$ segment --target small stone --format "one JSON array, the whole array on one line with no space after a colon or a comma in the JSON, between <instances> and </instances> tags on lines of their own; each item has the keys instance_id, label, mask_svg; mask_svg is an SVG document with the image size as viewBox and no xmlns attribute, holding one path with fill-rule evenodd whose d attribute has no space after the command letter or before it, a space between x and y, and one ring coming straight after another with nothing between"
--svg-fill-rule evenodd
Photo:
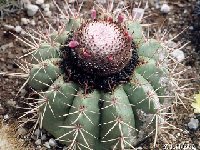
<instances>
[{"instance_id":1,"label":"small stone","mask_svg":"<svg viewBox=\"0 0 200 150\"><path fill-rule=\"evenodd\" d=\"M36 0L35 3L35 4L40 5L44 4L44 0Z\"/></svg>"},{"instance_id":2,"label":"small stone","mask_svg":"<svg viewBox=\"0 0 200 150\"><path fill-rule=\"evenodd\" d=\"M11 59L15 58L15 55L11 53L9 53L8 56L9 59Z\"/></svg>"},{"instance_id":3,"label":"small stone","mask_svg":"<svg viewBox=\"0 0 200 150\"><path fill-rule=\"evenodd\" d=\"M12 70L13 68L13 66L9 64L8 63L7 68L8 70Z\"/></svg>"},{"instance_id":4,"label":"small stone","mask_svg":"<svg viewBox=\"0 0 200 150\"><path fill-rule=\"evenodd\" d=\"M195 28L193 26L189 26L189 30L193 30Z\"/></svg>"},{"instance_id":5,"label":"small stone","mask_svg":"<svg viewBox=\"0 0 200 150\"><path fill-rule=\"evenodd\" d=\"M4 116L4 120L8 120L9 119L9 115L7 114L5 115Z\"/></svg>"},{"instance_id":6,"label":"small stone","mask_svg":"<svg viewBox=\"0 0 200 150\"><path fill-rule=\"evenodd\" d=\"M11 25L5 24L4 27L6 30L14 30L15 28L15 27Z\"/></svg>"},{"instance_id":7,"label":"small stone","mask_svg":"<svg viewBox=\"0 0 200 150\"><path fill-rule=\"evenodd\" d=\"M24 127L19 127L21 128L18 128L17 133L19 135L25 135L27 133L26 129L22 128Z\"/></svg>"},{"instance_id":8,"label":"small stone","mask_svg":"<svg viewBox=\"0 0 200 150\"><path fill-rule=\"evenodd\" d=\"M49 11L50 7L50 4L43 4L42 3L41 8L45 10L43 11Z\"/></svg>"},{"instance_id":9,"label":"small stone","mask_svg":"<svg viewBox=\"0 0 200 150\"><path fill-rule=\"evenodd\" d=\"M103 5L107 3L107 1L105 0L96 0L97 2Z\"/></svg>"},{"instance_id":10,"label":"small stone","mask_svg":"<svg viewBox=\"0 0 200 150\"><path fill-rule=\"evenodd\" d=\"M166 3L162 5L161 8L161 12L167 14L170 12L170 8L168 4L166 4Z\"/></svg>"},{"instance_id":11,"label":"small stone","mask_svg":"<svg viewBox=\"0 0 200 150\"><path fill-rule=\"evenodd\" d=\"M49 142L45 142L43 145L47 148L51 149L49 148L51 148L49 144Z\"/></svg>"},{"instance_id":12,"label":"small stone","mask_svg":"<svg viewBox=\"0 0 200 150\"><path fill-rule=\"evenodd\" d=\"M172 41L169 41L166 43L169 48L173 48L177 46L177 44L176 43Z\"/></svg>"},{"instance_id":13,"label":"small stone","mask_svg":"<svg viewBox=\"0 0 200 150\"><path fill-rule=\"evenodd\" d=\"M25 88L24 90L23 88L20 92L20 96L25 96L26 92Z\"/></svg>"},{"instance_id":14,"label":"small stone","mask_svg":"<svg viewBox=\"0 0 200 150\"><path fill-rule=\"evenodd\" d=\"M59 17L61 19L66 19L66 16L62 14L60 14Z\"/></svg>"},{"instance_id":15,"label":"small stone","mask_svg":"<svg viewBox=\"0 0 200 150\"><path fill-rule=\"evenodd\" d=\"M76 0L69 0L69 4L71 4L75 3Z\"/></svg>"},{"instance_id":16,"label":"small stone","mask_svg":"<svg viewBox=\"0 0 200 150\"><path fill-rule=\"evenodd\" d=\"M22 25L26 25L31 21L29 19L25 18L21 18L21 23Z\"/></svg>"},{"instance_id":17,"label":"small stone","mask_svg":"<svg viewBox=\"0 0 200 150\"><path fill-rule=\"evenodd\" d=\"M11 106L15 106L16 105L16 101L15 101L12 99L11 99L7 101L7 104Z\"/></svg>"},{"instance_id":18,"label":"small stone","mask_svg":"<svg viewBox=\"0 0 200 150\"><path fill-rule=\"evenodd\" d=\"M27 34L25 30L22 30L21 33L21 35L26 35Z\"/></svg>"},{"instance_id":19,"label":"small stone","mask_svg":"<svg viewBox=\"0 0 200 150\"><path fill-rule=\"evenodd\" d=\"M192 113L187 116L190 118L194 118L194 113Z\"/></svg>"},{"instance_id":20,"label":"small stone","mask_svg":"<svg viewBox=\"0 0 200 150\"><path fill-rule=\"evenodd\" d=\"M173 18L168 18L168 21L171 22L173 21Z\"/></svg>"},{"instance_id":21,"label":"small stone","mask_svg":"<svg viewBox=\"0 0 200 150\"><path fill-rule=\"evenodd\" d=\"M41 144L40 146L39 144L36 148L36 150L41 150L42 148Z\"/></svg>"},{"instance_id":22,"label":"small stone","mask_svg":"<svg viewBox=\"0 0 200 150\"><path fill-rule=\"evenodd\" d=\"M44 16L49 17L51 17L52 13L51 11L44 11Z\"/></svg>"},{"instance_id":23,"label":"small stone","mask_svg":"<svg viewBox=\"0 0 200 150\"><path fill-rule=\"evenodd\" d=\"M4 58L0 58L0 61L4 62L6 60ZM1 107L1 103L0 105Z\"/></svg>"},{"instance_id":24,"label":"small stone","mask_svg":"<svg viewBox=\"0 0 200 150\"><path fill-rule=\"evenodd\" d=\"M35 136L39 137L40 133L41 133L40 129L36 129L34 133Z\"/></svg>"},{"instance_id":25,"label":"small stone","mask_svg":"<svg viewBox=\"0 0 200 150\"><path fill-rule=\"evenodd\" d=\"M41 138L42 141L45 141L46 139L46 134L43 134Z\"/></svg>"},{"instance_id":26,"label":"small stone","mask_svg":"<svg viewBox=\"0 0 200 150\"><path fill-rule=\"evenodd\" d=\"M30 4L28 4L26 8L27 8L27 12L28 16L34 16L37 12L39 9L40 8L36 5Z\"/></svg>"},{"instance_id":27,"label":"small stone","mask_svg":"<svg viewBox=\"0 0 200 150\"><path fill-rule=\"evenodd\" d=\"M181 134L179 133L178 132L176 136L179 137L180 137Z\"/></svg>"},{"instance_id":28,"label":"small stone","mask_svg":"<svg viewBox=\"0 0 200 150\"><path fill-rule=\"evenodd\" d=\"M30 23L32 26L35 26L36 24L35 20L31 20Z\"/></svg>"},{"instance_id":29,"label":"small stone","mask_svg":"<svg viewBox=\"0 0 200 150\"><path fill-rule=\"evenodd\" d=\"M24 7L25 8L27 8L27 5L32 3L29 1L31 0L22 0L20 1L21 3Z\"/></svg>"},{"instance_id":30,"label":"small stone","mask_svg":"<svg viewBox=\"0 0 200 150\"><path fill-rule=\"evenodd\" d=\"M188 13L188 10L186 8L183 13L186 14Z\"/></svg>"},{"instance_id":31,"label":"small stone","mask_svg":"<svg viewBox=\"0 0 200 150\"><path fill-rule=\"evenodd\" d=\"M199 124L199 123L198 119L191 118L189 123L188 124L189 129L193 129L196 130L198 128Z\"/></svg>"},{"instance_id":32,"label":"small stone","mask_svg":"<svg viewBox=\"0 0 200 150\"><path fill-rule=\"evenodd\" d=\"M1 46L0 49L2 49L4 51L8 49L9 48L15 47L14 46L13 42L11 42L7 44Z\"/></svg>"},{"instance_id":33,"label":"small stone","mask_svg":"<svg viewBox=\"0 0 200 150\"><path fill-rule=\"evenodd\" d=\"M44 23L42 21L38 21L37 23L38 25L42 25Z\"/></svg>"},{"instance_id":34,"label":"small stone","mask_svg":"<svg viewBox=\"0 0 200 150\"><path fill-rule=\"evenodd\" d=\"M52 138L50 139L49 140L49 144L51 147L55 147L57 145L56 141Z\"/></svg>"},{"instance_id":35,"label":"small stone","mask_svg":"<svg viewBox=\"0 0 200 150\"><path fill-rule=\"evenodd\" d=\"M23 54L24 53L27 53L28 52L27 49L22 49ZM23 35L25 35L24 32Z\"/></svg>"},{"instance_id":36,"label":"small stone","mask_svg":"<svg viewBox=\"0 0 200 150\"><path fill-rule=\"evenodd\" d=\"M15 29L16 32L19 33L23 30L22 29L21 26L16 26Z\"/></svg>"},{"instance_id":37,"label":"small stone","mask_svg":"<svg viewBox=\"0 0 200 150\"><path fill-rule=\"evenodd\" d=\"M67 150L68 149L65 145L63 148L63 150Z\"/></svg>"},{"instance_id":38,"label":"small stone","mask_svg":"<svg viewBox=\"0 0 200 150\"><path fill-rule=\"evenodd\" d=\"M38 139L35 135L31 135L31 139L35 140L34 141Z\"/></svg>"},{"instance_id":39,"label":"small stone","mask_svg":"<svg viewBox=\"0 0 200 150\"><path fill-rule=\"evenodd\" d=\"M41 139L37 139L35 142L36 145L38 146L42 144L42 143Z\"/></svg>"},{"instance_id":40,"label":"small stone","mask_svg":"<svg viewBox=\"0 0 200 150\"><path fill-rule=\"evenodd\" d=\"M49 7L45 7L44 10L44 12L49 12L49 10L50 12Z\"/></svg>"},{"instance_id":41,"label":"small stone","mask_svg":"<svg viewBox=\"0 0 200 150\"><path fill-rule=\"evenodd\" d=\"M170 54L179 62L183 61L185 58L184 52L178 49L176 50L175 50Z\"/></svg>"}]
</instances>

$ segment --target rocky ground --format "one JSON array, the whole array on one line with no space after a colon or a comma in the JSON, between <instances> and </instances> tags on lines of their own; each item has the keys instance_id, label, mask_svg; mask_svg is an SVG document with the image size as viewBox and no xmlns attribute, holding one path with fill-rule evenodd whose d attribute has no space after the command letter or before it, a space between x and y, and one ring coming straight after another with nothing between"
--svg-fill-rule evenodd
<instances>
[{"instance_id":1,"label":"rocky ground","mask_svg":"<svg viewBox=\"0 0 200 150\"><path fill-rule=\"evenodd\" d=\"M183 63L187 71L181 76L185 79L190 79L188 90L184 96L188 99L182 99L187 109L182 105L179 105L173 108L174 112L175 113L171 119L171 123L179 129L174 129L169 131L168 137L163 138L159 137L155 148L153 148L154 138L149 138L138 145L138 149L170 149L170 146L191 146L200 149L200 128L195 129L190 129L188 125L191 118L195 119L196 117L190 105L192 101L194 93L198 93L200 89L200 83L199 76L200 72L199 57L200 59L199 52L200 26L198 20L198 15L197 0L168 0L167 3L170 9L166 8L161 10L161 8L163 1L150 1L149 6L145 11L146 21L143 23L157 23L152 27L156 30L160 28L164 31L168 31L168 37L170 38L174 37L185 29L185 31L174 41L177 43L190 43L182 49L185 56ZM40 133L37 129L31 137L26 128L15 129L17 117L19 117L19 111L15 108L19 107L19 100L23 99L26 91L22 90L17 97L16 95L23 84L25 80L20 74L18 78L15 74L1 75L1 73L24 73L16 64L19 63L18 58L26 53L27 53L27 46L20 41L14 36L6 31L11 31L16 35L21 37L25 34L23 30L30 28L36 30L39 28L45 28L45 22L38 10L35 15L30 16L34 11L28 13L24 10L20 10L12 14L6 15L0 21L0 97L0 118L1 122L0 131L0 150L19 149L21 150L26 149L63 149L61 145L55 146L55 141L47 133L37 141L37 137ZM50 9L44 5L38 4L45 15L52 23L55 23L58 11L50 5ZM136 6L135 4L129 3L130 9ZM87 5L87 10L93 5ZM51 2L50 0L45 2L46 4ZM7 145L11 143L11 147ZM197 13L194 13L195 9ZM17 143L16 138L19 142ZM192 149L191 147L187 149ZM28 148L21 148L24 147Z\"/></svg>"}]
</instances>

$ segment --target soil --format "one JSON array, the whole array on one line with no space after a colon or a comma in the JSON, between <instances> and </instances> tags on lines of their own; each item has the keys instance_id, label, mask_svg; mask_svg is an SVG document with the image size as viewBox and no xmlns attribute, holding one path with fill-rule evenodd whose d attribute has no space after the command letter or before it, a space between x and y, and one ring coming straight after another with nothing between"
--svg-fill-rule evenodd
<instances>
[{"instance_id":1,"label":"soil","mask_svg":"<svg viewBox=\"0 0 200 150\"><path fill-rule=\"evenodd\" d=\"M191 42L182 49L185 54L185 59L183 63L187 71L181 75L183 79L191 79L188 81L189 85L183 97L188 97L183 99L184 105L174 105L173 110L175 114L173 116L170 121L177 129L168 130L170 131L165 136L165 138L159 136L155 147L153 146L154 142L154 137L148 139L138 145L138 147L145 150L152 149L164 149L170 146L179 146L194 145L196 149L200 149L200 127L196 130L190 130L187 125L191 118L195 118L197 116L193 112L191 105L194 93L198 93L200 90L200 58L199 54L200 52L198 43L200 35L200 22L198 22L198 15L194 13L197 2L196 0L177 0L175 3L174 0L169 0L167 1L172 10L167 14L163 14L152 4L146 11L145 16L149 16L144 23L158 23L152 27L155 29L161 28L162 31L169 31L168 37L173 37L180 33L185 29L186 29L179 37L175 39L176 43L183 43ZM10 14L9 16L4 16L3 20L0 20L0 47L4 46L7 44L11 45L4 49L0 48L0 115L0 119L3 125L10 125L10 128L13 128L13 124L17 125L17 119L19 116L17 108L20 100L24 98L25 94L23 90L18 94L19 90L25 81L25 78L7 75L1 75L1 73L25 73L15 64L18 63L18 58L27 52L27 46L20 41L13 35L5 31L4 24L15 25L13 26L20 25L20 21L22 17L27 17L26 13L22 10L14 14ZM37 28L41 27L45 23L40 14L39 13L32 18L36 21L36 26L27 25L29 26L22 25L22 28L26 28L30 27L36 30ZM28 148L25 149L34 149L33 140L28 140L24 138L20 138L16 136L16 137L24 142ZM2 135L4 131L2 127L0 134ZM12 32L16 35L21 37L22 35ZM15 130L10 133L18 132ZM176 138L172 138L173 135ZM5 150L0 147L0 149Z\"/></svg>"}]
</instances>

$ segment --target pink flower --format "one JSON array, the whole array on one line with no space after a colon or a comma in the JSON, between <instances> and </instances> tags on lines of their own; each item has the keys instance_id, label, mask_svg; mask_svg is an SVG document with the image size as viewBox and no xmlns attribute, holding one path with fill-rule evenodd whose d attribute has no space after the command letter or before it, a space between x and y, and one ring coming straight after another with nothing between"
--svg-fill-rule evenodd
<instances>
[{"instance_id":1,"label":"pink flower","mask_svg":"<svg viewBox=\"0 0 200 150\"><path fill-rule=\"evenodd\" d=\"M84 49L83 50L83 56L86 57L91 57L91 55L88 50Z\"/></svg>"},{"instance_id":2,"label":"pink flower","mask_svg":"<svg viewBox=\"0 0 200 150\"><path fill-rule=\"evenodd\" d=\"M108 55L108 59L109 61L113 61L113 59L114 59L112 55Z\"/></svg>"},{"instance_id":3,"label":"pink flower","mask_svg":"<svg viewBox=\"0 0 200 150\"><path fill-rule=\"evenodd\" d=\"M70 48L74 48L80 44L76 41L74 40L73 40L71 41L70 41L68 45L69 45Z\"/></svg>"},{"instance_id":4,"label":"pink flower","mask_svg":"<svg viewBox=\"0 0 200 150\"><path fill-rule=\"evenodd\" d=\"M124 15L123 14L119 14L118 17L118 22L121 23L124 21Z\"/></svg>"},{"instance_id":5,"label":"pink flower","mask_svg":"<svg viewBox=\"0 0 200 150\"><path fill-rule=\"evenodd\" d=\"M97 15L96 11L97 10L93 9L91 11L91 17L94 21L96 19Z\"/></svg>"}]
</instances>

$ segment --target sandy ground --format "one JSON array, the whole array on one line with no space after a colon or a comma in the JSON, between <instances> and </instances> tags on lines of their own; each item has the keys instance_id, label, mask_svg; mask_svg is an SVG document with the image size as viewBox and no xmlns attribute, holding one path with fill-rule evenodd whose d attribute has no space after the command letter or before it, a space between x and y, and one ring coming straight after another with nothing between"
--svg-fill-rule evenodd
<instances>
[{"instance_id":1,"label":"sandy ground","mask_svg":"<svg viewBox=\"0 0 200 150\"><path fill-rule=\"evenodd\" d=\"M15 130L14 129L15 127L11 125L1 125L0 130L0 150L22 150L22 148L23 142L20 142L19 139L17 139Z\"/></svg>"}]
</instances>

